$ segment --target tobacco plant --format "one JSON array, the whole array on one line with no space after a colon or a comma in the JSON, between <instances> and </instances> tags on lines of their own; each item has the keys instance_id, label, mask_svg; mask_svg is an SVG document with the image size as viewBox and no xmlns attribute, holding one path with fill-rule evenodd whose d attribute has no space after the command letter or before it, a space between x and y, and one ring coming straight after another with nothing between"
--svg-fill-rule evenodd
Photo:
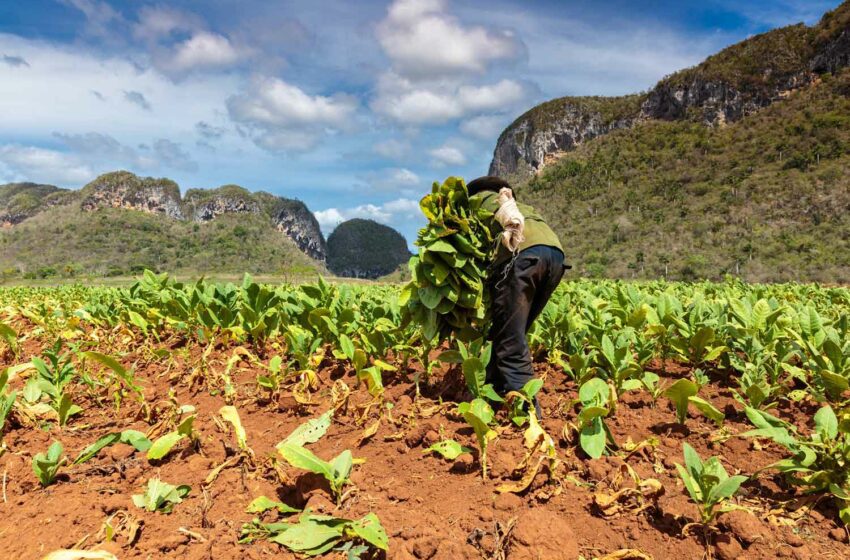
<instances>
[{"instance_id":1,"label":"tobacco plant","mask_svg":"<svg viewBox=\"0 0 850 560\"><path fill-rule=\"evenodd\" d=\"M740 475L729 476L717 457L712 457L703 462L694 449L689 444L683 443L685 466L676 463L676 467L691 498L698 506L702 524L711 525L714 521L717 515L731 509L726 503L738 490L742 483L746 481L748 477Z\"/></svg>"},{"instance_id":2,"label":"tobacco plant","mask_svg":"<svg viewBox=\"0 0 850 560\"><path fill-rule=\"evenodd\" d=\"M482 476L486 481L487 477L487 452L490 442L497 437L497 432L491 428L491 424L494 418L494 412L490 405L482 398L476 398L469 402L465 402L458 405L457 411L471 426L475 432L480 450L479 460L482 471Z\"/></svg>"},{"instance_id":3,"label":"tobacco plant","mask_svg":"<svg viewBox=\"0 0 850 560\"><path fill-rule=\"evenodd\" d=\"M158 478L153 478L148 480L144 493L132 496L133 503L138 507L144 509L149 512L171 513L175 505L181 503L186 496L190 493L190 487L186 485L175 486L162 481Z\"/></svg>"},{"instance_id":4,"label":"tobacco plant","mask_svg":"<svg viewBox=\"0 0 850 560\"><path fill-rule=\"evenodd\" d=\"M59 469L67 463L67 459L63 455L64 449L62 445L59 441L54 441L49 447L46 453L38 453L33 458L32 465L33 471L43 487L49 486L55 482Z\"/></svg>"},{"instance_id":5,"label":"tobacco plant","mask_svg":"<svg viewBox=\"0 0 850 560\"><path fill-rule=\"evenodd\" d=\"M850 413L844 413L840 418L830 405L820 408L813 418L815 428L809 437L801 436L793 425L763 411L750 407L746 409L747 416L756 429L745 432L742 436L769 438L793 454L789 457L776 462L764 468L778 470L793 484L802 488L805 493L828 493L838 501L840 518L845 525L850 525Z\"/></svg>"},{"instance_id":6,"label":"tobacco plant","mask_svg":"<svg viewBox=\"0 0 850 560\"><path fill-rule=\"evenodd\" d=\"M9 392L6 387L9 377L8 368L0 372L0 439L1 441L6 421L14 406L18 394L14 391Z\"/></svg>"}]
</instances>

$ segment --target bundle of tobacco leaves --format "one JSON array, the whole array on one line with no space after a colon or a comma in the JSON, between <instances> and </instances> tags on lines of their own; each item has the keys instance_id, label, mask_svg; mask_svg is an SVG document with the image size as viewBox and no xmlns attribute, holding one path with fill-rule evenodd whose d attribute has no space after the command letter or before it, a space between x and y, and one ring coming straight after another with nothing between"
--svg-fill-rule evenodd
<instances>
[{"instance_id":1,"label":"bundle of tobacco leaves","mask_svg":"<svg viewBox=\"0 0 850 560\"><path fill-rule=\"evenodd\" d=\"M442 184L434 182L431 193L420 200L420 207L429 223L419 231L416 243L420 252L411 258L409 264L412 280L403 288L400 303L405 306L409 318L422 326L422 333L427 340L448 338L452 333L460 339L471 340L481 335L488 319L489 301L485 278L494 245L494 234L491 230L492 213L482 208L480 199L470 197L463 179L449 176Z\"/></svg>"}]
</instances>

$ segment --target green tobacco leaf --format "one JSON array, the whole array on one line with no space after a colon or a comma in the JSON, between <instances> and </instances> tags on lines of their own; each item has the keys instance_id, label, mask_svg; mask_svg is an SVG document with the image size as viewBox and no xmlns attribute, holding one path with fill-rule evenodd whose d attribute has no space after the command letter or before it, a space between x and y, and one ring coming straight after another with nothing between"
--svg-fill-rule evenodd
<instances>
[{"instance_id":1,"label":"green tobacco leaf","mask_svg":"<svg viewBox=\"0 0 850 560\"><path fill-rule=\"evenodd\" d=\"M443 363L447 363L462 364L464 359L460 352L457 350L446 350L439 355L437 359Z\"/></svg>"},{"instance_id":2,"label":"green tobacco leaf","mask_svg":"<svg viewBox=\"0 0 850 560\"><path fill-rule=\"evenodd\" d=\"M63 394L60 399L57 409L59 420L59 426L65 426L70 418L75 415L82 413L83 409L77 405L73 404L69 395L67 394Z\"/></svg>"},{"instance_id":3,"label":"green tobacco leaf","mask_svg":"<svg viewBox=\"0 0 850 560\"><path fill-rule=\"evenodd\" d=\"M419 299L421 302L427 309L432 310L436 309L442 301L443 297L439 288L431 286L428 286L423 288L419 288L418 293Z\"/></svg>"},{"instance_id":4,"label":"green tobacco leaf","mask_svg":"<svg viewBox=\"0 0 850 560\"><path fill-rule=\"evenodd\" d=\"M176 431L168 433L154 441L148 450L147 455L148 460L160 460L170 453L177 443L186 437L182 434Z\"/></svg>"},{"instance_id":5,"label":"green tobacco leaf","mask_svg":"<svg viewBox=\"0 0 850 560\"><path fill-rule=\"evenodd\" d=\"M155 512L170 513L175 505L181 503L190 491L190 487L185 485L175 486L167 483L157 478L153 478L148 480L147 486L144 494L133 495L132 500L136 506L150 512Z\"/></svg>"},{"instance_id":6,"label":"green tobacco leaf","mask_svg":"<svg viewBox=\"0 0 850 560\"><path fill-rule=\"evenodd\" d=\"M331 469L333 476L332 484L334 484L338 487L342 485L349 478L353 465L353 457L350 450L344 450L330 462Z\"/></svg>"},{"instance_id":7,"label":"green tobacco leaf","mask_svg":"<svg viewBox=\"0 0 850 560\"><path fill-rule=\"evenodd\" d=\"M297 428L284 440L278 444L277 448L286 443L301 446L310 443L314 443L324 436L331 425L333 414L333 409L330 409L320 416L310 420L302 424Z\"/></svg>"},{"instance_id":8,"label":"green tobacco leaf","mask_svg":"<svg viewBox=\"0 0 850 560\"><path fill-rule=\"evenodd\" d=\"M481 390L485 383L486 372L483 363L477 358L471 357L463 360L462 369L468 387L473 396L477 397L481 396Z\"/></svg>"},{"instance_id":9,"label":"green tobacco leaf","mask_svg":"<svg viewBox=\"0 0 850 560\"><path fill-rule=\"evenodd\" d=\"M818 373L828 393L833 397L837 397L839 396L850 387L850 380L847 378L827 370L821 370Z\"/></svg>"},{"instance_id":10,"label":"green tobacco leaf","mask_svg":"<svg viewBox=\"0 0 850 560\"><path fill-rule=\"evenodd\" d=\"M471 452L472 450L463 446L455 440L443 440L431 446L423 451L423 453L430 453L435 452L439 454L444 458L450 460L454 460L462 454Z\"/></svg>"},{"instance_id":11,"label":"green tobacco leaf","mask_svg":"<svg viewBox=\"0 0 850 560\"><path fill-rule=\"evenodd\" d=\"M525 396L531 399L540 391L543 386L544 382L540 379L535 378L527 382L524 386L521 391Z\"/></svg>"},{"instance_id":12,"label":"green tobacco leaf","mask_svg":"<svg viewBox=\"0 0 850 560\"><path fill-rule=\"evenodd\" d=\"M130 445L140 452L145 452L149 450L152 444L152 442L141 432L134 430L124 430L120 435L119 443Z\"/></svg>"},{"instance_id":13,"label":"green tobacco leaf","mask_svg":"<svg viewBox=\"0 0 850 560\"><path fill-rule=\"evenodd\" d=\"M301 511L282 502L273 500L265 496L260 496L251 502L246 509L246 513L260 514L273 509L278 511L281 513L296 513Z\"/></svg>"},{"instance_id":14,"label":"green tobacco leaf","mask_svg":"<svg viewBox=\"0 0 850 560\"><path fill-rule=\"evenodd\" d=\"M696 396L691 396L689 399L689 403L699 410L706 417L715 422L718 426L722 425L725 419L725 414L715 407L708 401Z\"/></svg>"},{"instance_id":15,"label":"green tobacco leaf","mask_svg":"<svg viewBox=\"0 0 850 560\"><path fill-rule=\"evenodd\" d=\"M427 248L428 251L446 253L453 254L457 252L457 251L453 245L441 239L433 242L428 245Z\"/></svg>"},{"instance_id":16,"label":"green tobacco leaf","mask_svg":"<svg viewBox=\"0 0 850 560\"><path fill-rule=\"evenodd\" d=\"M741 485L749 479L745 476L738 475L732 476L720 482L709 491L708 502L716 502L730 497L735 494Z\"/></svg>"},{"instance_id":17,"label":"green tobacco leaf","mask_svg":"<svg viewBox=\"0 0 850 560\"><path fill-rule=\"evenodd\" d=\"M354 345L352 341L346 334L342 334L339 338L339 343L341 349L345 355L349 360L353 360L355 349Z\"/></svg>"},{"instance_id":18,"label":"green tobacco leaf","mask_svg":"<svg viewBox=\"0 0 850 560\"><path fill-rule=\"evenodd\" d=\"M318 474L320 474L330 481L334 480L334 473L331 464L320 459L307 449L299 445L289 442L284 442L277 447L278 451L287 462L294 467Z\"/></svg>"},{"instance_id":19,"label":"green tobacco leaf","mask_svg":"<svg viewBox=\"0 0 850 560\"><path fill-rule=\"evenodd\" d=\"M580 431L580 445L587 455L594 459L598 459L603 455L606 445L606 435L602 418L597 416L591 419Z\"/></svg>"},{"instance_id":20,"label":"green tobacco leaf","mask_svg":"<svg viewBox=\"0 0 850 560\"><path fill-rule=\"evenodd\" d=\"M112 370L121 380L123 380L127 387L138 393L140 390L136 384L133 374L121 365L115 358L95 351L87 351L82 353L83 356L98 362Z\"/></svg>"},{"instance_id":21,"label":"green tobacco leaf","mask_svg":"<svg viewBox=\"0 0 850 560\"><path fill-rule=\"evenodd\" d=\"M11 345L16 341L17 337L17 333L9 326L5 322L0 322L0 335Z\"/></svg>"},{"instance_id":22,"label":"green tobacco leaf","mask_svg":"<svg viewBox=\"0 0 850 560\"><path fill-rule=\"evenodd\" d=\"M376 514L370 513L359 520L352 522L350 525L351 530L362 539L373 546L381 550L387 551L389 544L386 532Z\"/></svg>"},{"instance_id":23,"label":"green tobacco leaf","mask_svg":"<svg viewBox=\"0 0 850 560\"><path fill-rule=\"evenodd\" d=\"M834 439L838 436L838 419L833 410L830 406L824 406L815 413L814 417L815 429L818 434L820 434L822 439L826 441Z\"/></svg>"},{"instance_id":24,"label":"green tobacco leaf","mask_svg":"<svg viewBox=\"0 0 850 560\"><path fill-rule=\"evenodd\" d=\"M38 453L33 457L32 466L34 472L42 486L47 486L55 482L56 475L59 469L65 462L62 456L64 449L60 441L54 441L49 447L46 453Z\"/></svg>"},{"instance_id":25,"label":"green tobacco leaf","mask_svg":"<svg viewBox=\"0 0 850 560\"><path fill-rule=\"evenodd\" d=\"M698 392L699 388L695 383L687 379L679 379L663 392L664 395L675 403L677 414L677 420L681 425L685 422L687 415L687 410L690 397L695 396Z\"/></svg>"},{"instance_id":26,"label":"green tobacco leaf","mask_svg":"<svg viewBox=\"0 0 850 560\"><path fill-rule=\"evenodd\" d=\"M599 378L591 378L582 385L579 390L579 398L582 403L587 406L592 405L602 406L608 403L610 393L610 389L607 383L603 380Z\"/></svg>"},{"instance_id":27,"label":"green tobacco leaf","mask_svg":"<svg viewBox=\"0 0 850 560\"><path fill-rule=\"evenodd\" d=\"M81 353L82 356L98 362L107 367L116 373L123 376L127 376L128 374L127 370L114 358L96 351L87 351Z\"/></svg>"},{"instance_id":28,"label":"green tobacco leaf","mask_svg":"<svg viewBox=\"0 0 850 560\"><path fill-rule=\"evenodd\" d=\"M272 538L270 540L286 547L293 551L314 555L322 554L334 546L343 537L344 523L323 523L313 520L308 517Z\"/></svg>"},{"instance_id":29,"label":"green tobacco leaf","mask_svg":"<svg viewBox=\"0 0 850 560\"><path fill-rule=\"evenodd\" d=\"M702 499L702 494L698 485L688 470L688 469L677 463L675 465L690 496L694 502L700 503Z\"/></svg>"},{"instance_id":30,"label":"green tobacco leaf","mask_svg":"<svg viewBox=\"0 0 850 560\"><path fill-rule=\"evenodd\" d=\"M584 426L592 420L596 418L603 418L608 415L609 409L604 407L592 406L583 407L579 413L578 418L582 426Z\"/></svg>"},{"instance_id":31,"label":"green tobacco leaf","mask_svg":"<svg viewBox=\"0 0 850 560\"><path fill-rule=\"evenodd\" d=\"M126 430L122 432L116 432L105 435L79 453L73 464L81 464L86 462L93 458L104 448L119 443L132 446L136 451L143 452L147 451L151 446L151 442L143 433L133 430Z\"/></svg>"},{"instance_id":32,"label":"green tobacco leaf","mask_svg":"<svg viewBox=\"0 0 850 560\"><path fill-rule=\"evenodd\" d=\"M104 448L112 445L118 442L121 438L121 434L117 432L106 435L100 438L95 442L84 449L73 462L73 464L81 464L86 462L95 456Z\"/></svg>"}]
</instances>

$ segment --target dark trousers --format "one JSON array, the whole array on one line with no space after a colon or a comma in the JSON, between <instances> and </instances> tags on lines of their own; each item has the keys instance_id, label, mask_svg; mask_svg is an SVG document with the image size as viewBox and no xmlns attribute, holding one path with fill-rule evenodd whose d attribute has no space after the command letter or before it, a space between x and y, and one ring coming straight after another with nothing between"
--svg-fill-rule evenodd
<instances>
[{"instance_id":1,"label":"dark trousers","mask_svg":"<svg viewBox=\"0 0 850 560\"><path fill-rule=\"evenodd\" d=\"M488 338L493 342L491 359L487 367L487 380L501 394L519 390L534 377L531 355L526 336L533 322L543 309L564 276L564 254L554 247L539 245L521 251L515 259L497 267L489 277L488 282L491 296L492 323Z\"/></svg>"}]
</instances>

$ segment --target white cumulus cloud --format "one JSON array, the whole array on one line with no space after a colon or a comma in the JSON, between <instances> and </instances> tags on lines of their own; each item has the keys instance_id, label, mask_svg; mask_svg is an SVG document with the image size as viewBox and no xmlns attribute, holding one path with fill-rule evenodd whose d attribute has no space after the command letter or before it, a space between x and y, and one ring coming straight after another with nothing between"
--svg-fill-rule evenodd
<instances>
[{"instance_id":1,"label":"white cumulus cloud","mask_svg":"<svg viewBox=\"0 0 850 560\"><path fill-rule=\"evenodd\" d=\"M424 84L419 84L393 73L387 73L379 78L377 93L371 104L373 110L397 122L407 125L436 125L483 112L491 112L510 109L526 99L528 93L522 84L510 79L503 79L496 83L484 85L465 85L446 81Z\"/></svg>"},{"instance_id":2,"label":"white cumulus cloud","mask_svg":"<svg viewBox=\"0 0 850 560\"><path fill-rule=\"evenodd\" d=\"M496 141L501 133L511 121L512 117L503 115L482 115L470 118L461 122L459 128L461 132L476 139L488 141L495 145Z\"/></svg>"},{"instance_id":3,"label":"white cumulus cloud","mask_svg":"<svg viewBox=\"0 0 850 560\"><path fill-rule=\"evenodd\" d=\"M13 144L0 146L0 176L4 177L4 181L30 181L76 187L88 182L94 177L92 169L73 156L62 152L36 147Z\"/></svg>"},{"instance_id":4,"label":"white cumulus cloud","mask_svg":"<svg viewBox=\"0 0 850 560\"><path fill-rule=\"evenodd\" d=\"M390 159L399 159L403 158L409 154L412 148L412 147L409 141L392 138L375 143L373 146L373 151L380 156Z\"/></svg>"},{"instance_id":5,"label":"white cumulus cloud","mask_svg":"<svg viewBox=\"0 0 850 560\"><path fill-rule=\"evenodd\" d=\"M377 36L382 48L391 61L396 72L417 79L485 72L489 64L497 61L517 59L524 54L524 45L513 32L506 30L489 29L482 26L464 26L452 15L446 11L446 0L396 0L389 8L386 18L377 26Z\"/></svg>"},{"instance_id":6,"label":"white cumulus cloud","mask_svg":"<svg viewBox=\"0 0 850 560\"><path fill-rule=\"evenodd\" d=\"M209 32L199 32L176 46L173 52L167 54L167 59L160 59L160 65L165 69L173 73L185 72L203 69L217 69L229 67L239 61L242 55L234 46L227 37Z\"/></svg>"},{"instance_id":7,"label":"white cumulus cloud","mask_svg":"<svg viewBox=\"0 0 850 560\"><path fill-rule=\"evenodd\" d=\"M342 130L350 127L358 106L357 100L352 96L341 94L331 96L311 95L294 85L277 78L262 77L253 79L247 89L227 99L227 109L232 120L247 127L255 142L268 149L296 150L310 148L326 130Z\"/></svg>"},{"instance_id":8,"label":"white cumulus cloud","mask_svg":"<svg viewBox=\"0 0 850 560\"><path fill-rule=\"evenodd\" d=\"M432 150L429 153L434 160L434 165L438 167L447 166L458 166L466 164L467 160L466 156L457 148L446 145L442 146Z\"/></svg>"},{"instance_id":9,"label":"white cumulus cloud","mask_svg":"<svg viewBox=\"0 0 850 560\"><path fill-rule=\"evenodd\" d=\"M391 168L383 170L368 172L362 177L363 181L371 190L380 191L389 191L406 193L410 192L421 184L421 178L414 172L406 168Z\"/></svg>"}]
</instances>

